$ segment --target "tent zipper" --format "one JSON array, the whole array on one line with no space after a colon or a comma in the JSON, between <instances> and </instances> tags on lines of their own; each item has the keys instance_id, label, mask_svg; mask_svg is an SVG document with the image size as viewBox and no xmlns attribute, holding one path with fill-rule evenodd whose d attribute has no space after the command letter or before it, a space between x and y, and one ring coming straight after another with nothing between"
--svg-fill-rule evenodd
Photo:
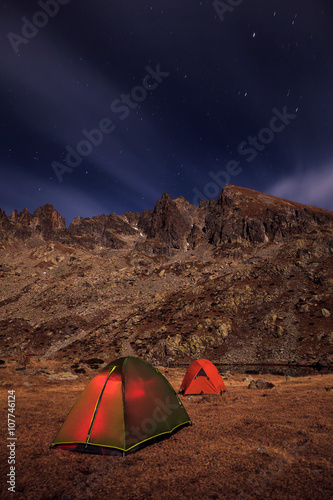
<instances>
[{"instance_id":1,"label":"tent zipper","mask_svg":"<svg viewBox=\"0 0 333 500\"><path fill-rule=\"evenodd\" d=\"M88 433L86 440L85 447L89 446L88 445L88 441L89 441L92 429L98 410L101 400L101 399L107 383L113 371L115 370L116 366L113 366L112 370L109 373L106 379L98 399L95 407L94 411L89 428Z\"/></svg>"}]
</instances>

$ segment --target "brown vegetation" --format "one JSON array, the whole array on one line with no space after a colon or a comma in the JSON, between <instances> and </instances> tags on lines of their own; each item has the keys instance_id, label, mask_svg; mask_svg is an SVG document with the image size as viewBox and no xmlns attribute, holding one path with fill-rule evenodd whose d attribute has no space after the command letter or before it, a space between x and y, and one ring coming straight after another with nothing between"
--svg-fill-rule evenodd
<instances>
[{"instance_id":1,"label":"brown vegetation","mask_svg":"<svg viewBox=\"0 0 333 500\"><path fill-rule=\"evenodd\" d=\"M1 421L6 422L7 393L11 388L16 391L17 446L16 451L16 499L81 499L92 499L108 497L116 499L166 499L187 498L252 500L291 498L303 500L330 499L333 486L331 473L333 464L332 419L333 375L327 375L288 379L282 376L262 375L259 377L274 384L275 388L248 390L250 378L235 374L224 377L228 392L221 396L193 396L181 398L194 423L193 427L185 427L169 438L149 446L124 458L81 454L48 449L50 444L74 402L90 379L82 374L77 381L58 381L45 376L27 376L23 372L15 373L3 368L1 395ZM4 480L8 471L7 450L1 445L1 498L11 498ZM177 391L186 369L161 369Z\"/></svg>"}]
</instances>

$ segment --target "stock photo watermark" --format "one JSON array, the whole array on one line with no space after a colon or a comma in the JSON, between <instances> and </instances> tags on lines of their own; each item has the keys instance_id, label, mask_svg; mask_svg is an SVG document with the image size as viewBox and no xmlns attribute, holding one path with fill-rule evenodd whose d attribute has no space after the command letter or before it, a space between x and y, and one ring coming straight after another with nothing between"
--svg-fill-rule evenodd
<instances>
[{"instance_id":1,"label":"stock photo watermark","mask_svg":"<svg viewBox=\"0 0 333 500\"><path fill-rule=\"evenodd\" d=\"M179 402L171 402L169 395L164 402L159 398L154 401L156 406L151 416L146 418L141 422L140 426L131 426L130 430L125 432L126 437L126 441L127 447L132 446L136 444L138 439L142 442L150 437L155 432L157 428L159 423L165 422L172 413L182 407L181 401L177 398Z\"/></svg>"},{"instance_id":2,"label":"stock photo watermark","mask_svg":"<svg viewBox=\"0 0 333 500\"><path fill-rule=\"evenodd\" d=\"M7 461L9 469L7 475L8 491L15 493L16 481L16 443L17 439L16 434L16 405L15 390L9 390L8 393L8 409L7 407L8 414L7 418L8 424L7 448L8 452L8 456Z\"/></svg>"},{"instance_id":3,"label":"stock photo watermark","mask_svg":"<svg viewBox=\"0 0 333 500\"><path fill-rule=\"evenodd\" d=\"M110 118L104 117L99 122L96 128L89 130L83 129L81 132L85 139L78 142L76 146L67 145L65 149L67 153L64 164L56 161L52 162L52 167L56 175L59 182L63 182L63 174L73 172L73 169L79 166L85 158L86 158L93 152L94 148L99 147L102 143L105 135L109 135L117 128ZM147 72L142 81L142 85L134 86L128 94L121 94L120 98L113 100L110 106L111 111L122 121L126 119L130 114L131 110L135 109L148 97L148 92L156 89L170 73L161 70L159 63L154 70L151 66L144 67Z\"/></svg>"},{"instance_id":4,"label":"stock photo watermark","mask_svg":"<svg viewBox=\"0 0 333 500\"><path fill-rule=\"evenodd\" d=\"M226 13L230 13L234 11L236 7L242 4L244 0L227 0L223 1L219 0L214 0L212 4L218 16L222 23L224 21L225 17L224 17Z\"/></svg>"},{"instance_id":5,"label":"stock photo watermark","mask_svg":"<svg viewBox=\"0 0 333 500\"><path fill-rule=\"evenodd\" d=\"M50 18L54 18L58 13L61 6L68 4L71 0L38 0L38 6L43 10L39 10L34 13L31 19L28 19L25 15L21 19L23 24L21 28L21 33L19 34L12 32L7 33L7 37L16 55L20 55L20 45L27 45L31 39L32 39L38 34L40 29L44 28L48 23Z\"/></svg>"},{"instance_id":6,"label":"stock photo watermark","mask_svg":"<svg viewBox=\"0 0 333 500\"><path fill-rule=\"evenodd\" d=\"M273 116L271 118L267 127L260 129L256 136L249 135L246 139L238 144L237 151L240 156L245 156L248 163L253 162L260 152L261 152L274 140L275 136L285 130L292 120L296 118L297 114L288 113L286 104L281 111L276 108L272 109ZM208 175L213 180L206 183L202 192L197 188L192 189L194 195L192 203L197 205L200 200L206 200L218 196L221 190L226 184L230 182L232 176L237 176L244 170L240 165L240 160L230 160L226 165L224 170L216 172L210 171Z\"/></svg>"}]
</instances>

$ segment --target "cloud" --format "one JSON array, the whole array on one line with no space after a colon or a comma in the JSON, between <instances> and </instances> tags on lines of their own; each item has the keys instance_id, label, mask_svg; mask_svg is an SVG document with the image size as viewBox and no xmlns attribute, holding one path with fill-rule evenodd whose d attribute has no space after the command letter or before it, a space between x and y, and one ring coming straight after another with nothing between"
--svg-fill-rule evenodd
<instances>
[{"instance_id":1,"label":"cloud","mask_svg":"<svg viewBox=\"0 0 333 500\"><path fill-rule=\"evenodd\" d=\"M332 195L333 189L333 160L332 163L326 165L318 168L314 168L304 173L298 172L284 177L266 189L267 193L275 196L310 205L331 210L333 210L333 199Z\"/></svg>"},{"instance_id":2,"label":"cloud","mask_svg":"<svg viewBox=\"0 0 333 500\"><path fill-rule=\"evenodd\" d=\"M51 140L56 138L65 144L79 140L81 129L97 125L99 120L107 114L111 102L127 89L119 88L114 79L94 66L93 62L84 59L77 50L72 49L60 40L55 44L50 33L41 31L38 35L39 44L30 43L26 46L24 56L18 58L8 45L3 43L0 47L0 58L6 62L2 66L2 82L4 87L8 89L15 89L16 101L16 106L19 111L15 120L15 127L24 125L35 132L36 136L50 136ZM50 130L41 130L41 121L46 128ZM72 53L72 59L67 55Z\"/></svg>"},{"instance_id":3,"label":"cloud","mask_svg":"<svg viewBox=\"0 0 333 500\"><path fill-rule=\"evenodd\" d=\"M26 207L31 214L37 208L50 202L54 207L66 220L67 227L76 216L89 217L115 212L120 214L125 211L134 209L140 211L147 208L152 208L162 194L148 175L141 175L140 170L130 166L126 169L119 167L118 183L116 188L114 175L105 168L104 183L103 187L98 184L94 185L94 178L87 176L86 180L82 180L82 175L74 171L60 185L56 180L50 181L39 173L31 170L26 172L20 171L20 175L13 169L0 162L0 169L3 173L3 182L0 186L0 208L10 215L14 209L21 211ZM76 183L77 176L81 182ZM109 177L112 182L107 183ZM138 192L141 194L138 200Z\"/></svg>"}]
</instances>

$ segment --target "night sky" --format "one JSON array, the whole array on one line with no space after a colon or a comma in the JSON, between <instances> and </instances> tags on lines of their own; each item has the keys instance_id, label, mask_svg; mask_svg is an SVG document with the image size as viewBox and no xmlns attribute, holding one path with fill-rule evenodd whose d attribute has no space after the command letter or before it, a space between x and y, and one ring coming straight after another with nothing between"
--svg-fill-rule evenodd
<instances>
[{"instance_id":1,"label":"night sky","mask_svg":"<svg viewBox=\"0 0 333 500\"><path fill-rule=\"evenodd\" d=\"M11 0L0 5L1 103L1 163L0 206L9 216L14 208L21 212L25 206L32 212L41 205L51 203L65 217L67 226L77 214L86 217L113 212L140 211L153 207L165 191L175 198L180 195L197 205L200 199L216 198L226 182L312 205L333 210L333 0L227 0L223 1L175 0L136 1L122 0L53 0L27 1Z\"/></svg>"}]
</instances>

